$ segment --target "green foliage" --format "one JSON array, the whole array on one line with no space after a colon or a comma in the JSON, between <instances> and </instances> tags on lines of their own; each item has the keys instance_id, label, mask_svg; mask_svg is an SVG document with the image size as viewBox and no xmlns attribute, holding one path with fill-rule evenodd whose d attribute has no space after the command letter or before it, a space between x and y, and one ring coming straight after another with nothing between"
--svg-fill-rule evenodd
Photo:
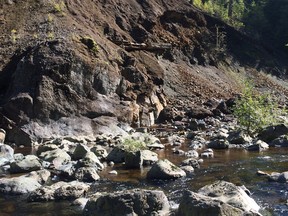
<instances>
[{"instance_id":1,"label":"green foliage","mask_svg":"<svg viewBox=\"0 0 288 216\"><path fill-rule=\"evenodd\" d=\"M242 18L244 14L245 8L244 0L236 0L238 1L232 0L203 0L205 1L199 0L192 0L191 3L197 7L207 12L212 15L214 15L220 18L224 21L233 26L238 28L243 27Z\"/></svg>"},{"instance_id":2,"label":"green foliage","mask_svg":"<svg viewBox=\"0 0 288 216\"><path fill-rule=\"evenodd\" d=\"M132 138L127 138L123 140L122 145L122 147L125 151L130 152L135 152L141 150L147 149L146 143L140 140L134 139L136 138L130 137Z\"/></svg>"},{"instance_id":3,"label":"green foliage","mask_svg":"<svg viewBox=\"0 0 288 216\"><path fill-rule=\"evenodd\" d=\"M233 113L237 118L238 122L243 129L251 135L258 132L262 129L267 126L276 124L281 122L280 116L283 112L277 107L277 103L273 102L269 94L262 94L262 95L254 93L254 86L246 80L242 96L240 99L236 100L236 103L233 109Z\"/></svg>"},{"instance_id":4,"label":"green foliage","mask_svg":"<svg viewBox=\"0 0 288 216\"><path fill-rule=\"evenodd\" d=\"M56 13L59 13L63 11L65 7L65 3L62 1L58 2L53 2L53 8Z\"/></svg>"},{"instance_id":5,"label":"green foliage","mask_svg":"<svg viewBox=\"0 0 288 216\"><path fill-rule=\"evenodd\" d=\"M87 37L82 37L80 40L82 43L86 45L89 50L90 50L95 54L97 54L99 51L99 47L95 40L93 38L86 36Z\"/></svg>"}]
</instances>

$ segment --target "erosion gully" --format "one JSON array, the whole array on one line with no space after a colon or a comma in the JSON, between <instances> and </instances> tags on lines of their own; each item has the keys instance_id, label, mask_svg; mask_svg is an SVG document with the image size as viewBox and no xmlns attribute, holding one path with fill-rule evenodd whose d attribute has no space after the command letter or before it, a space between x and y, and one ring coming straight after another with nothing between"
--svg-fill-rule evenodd
<instances>
[{"instance_id":1,"label":"erosion gully","mask_svg":"<svg viewBox=\"0 0 288 216\"><path fill-rule=\"evenodd\" d=\"M261 212L264 216L273 215L281 216L288 215L288 184L269 182L265 177L256 175L257 170L261 170L267 172L280 172L287 171L288 165L288 148L271 148L267 151L261 152L249 152L243 149L214 150L214 158L204 159L200 169L195 169L195 173L193 176L171 181L148 181L145 177L149 167L145 167L141 170L137 169L127 170L121 165L109 166L99 173L102 179L92 185L91 194L95 192L111 192L137 188L154 189L163 190L167 196L171 203L172 208L176 208L182 195L184 190L189 190L196 191L203 186L211 183L217 180L225 180L240 185L244 185L252 192L252 196L255 200L262 208ZM66 201L52 202L30 203L26 202L26 196L16 196L0 195L0 216L10 215L17 216L23 215L32 216L36 215L47 216L58 215L56 216L67 215L68 216L81 215L82 209L77 206L72 206L70 202ZM185 156L182 156L173 154L172 147L167 145L165 149L157 151L159 158L166 158L178 166L184 160ZM16 149L16 152L20 152L24 154L30 154L35 151L30 148ZM112 175L107 173L112 170L117 170L118 175ZM188 145L183 145L182 150L188 150Z\"/></svg>"}]
</instances>

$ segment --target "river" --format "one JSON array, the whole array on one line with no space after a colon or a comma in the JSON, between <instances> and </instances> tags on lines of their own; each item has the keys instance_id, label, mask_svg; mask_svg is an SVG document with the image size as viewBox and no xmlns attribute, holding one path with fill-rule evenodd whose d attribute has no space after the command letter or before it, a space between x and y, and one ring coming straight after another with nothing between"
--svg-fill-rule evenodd
<instances>
[{"instance_id":1,"label":"river","mask_svg":"<svg viewBox=\"0 0 288 216\"><path fill-rule=\"evenodd\" d=\"M261 213L264 215L274 215L281 216L288 215L288 207L287 203L288 195L288 184L269 182L266 177L256 175L257 170L268 172L274 171L279 172L287 171L288 167L288 148L271 148L267 151L261 152L251 152L241 149L214 150L214 158L204 159L200 169L196 169L193 176L171 181L147 181L145 177L149 167L144 167L143 169L127 170L121 165L116 165L113 167L108 167L99 173L101 180L93 184L90 193L107 191L105 192L110 192L135 188L156 189L163 190L171 202L172 207L176 208L184 190L191 190L196 191L203 186L211 183L217 180L225 180L240 185L244 185L251 191L252 196L261 207ZM81 209L76 206L71 206L71 203L67 201L35 203L26 203L26 196L18 196L0 195L0 215L31 216L37 215L46 216L65 216L81 215ZM157 152L160 158L166 158L177 165L185 158L182 156L173 154L169 146L164 149ZM107 173L113 169L117 170L118 175L111 175Z\"/></svg>"}]
</instances>

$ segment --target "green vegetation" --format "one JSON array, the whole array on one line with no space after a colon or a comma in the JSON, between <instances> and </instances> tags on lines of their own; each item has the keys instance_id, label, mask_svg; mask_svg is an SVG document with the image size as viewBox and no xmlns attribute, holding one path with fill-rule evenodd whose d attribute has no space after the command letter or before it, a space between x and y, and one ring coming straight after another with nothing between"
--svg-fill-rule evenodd
<instances>
[{"instance_id":1,"label":"green vegetation","mask_svg":"<svg viewBox=\"0 0 288 216\"><path fill-rule=\"evenodd\" d=\"M132 138L127 138L123 140L122 145L122 147L125 151L130 152L135 152L141 150L147 149L147 147L146 143L140 140L134 139L136 138L130 137Z\"/></svg>"},{"instance_id":2,"label":"green vegetation","mask_svg":"<svg viewBox=\"0 0 288 216\"><path fill-rule=\"evenodd\" d=\"M65 7L65 3L62 1L58 2L53 2L53 6L54 12L58 13L63 12L63 11Z\"/></svg>"},{"instance_id":3,"label":"green vegetation","mask_svg":"<svg viewBox=\"0 0 288 216\"><path fill-rule=\"evenodd\" d=\"M232 0L191 0L190 2L196 6L197 7L211 14L220 18L231 25L238 28L243 27L243 23L242 20L244 13L245 7L244 0L240 0L236 1Z\"/></svg>"},{"instance_id":4,"label":"green vegetation","mask_svg":"<svg viewBox=\"0 0 288 216\"><path fill-rule=\"evenodd\" d=\"M11 31L11 37L10 35L12 43L15 44L18 38L17 34L17 30L13 29Z\"/></svg>"},{"instance_id":5,"label":"green vegetation","mask_svg":"<svg viewBox=\"0 0 288 216\"><path fill-rule=\"evenodd\" d=\"M288 54L288 50L286 45L288 36L288 0L216 0L189 0L192 4L201 9L212 15L216 16L220 18L227 23L243 31L256 39L264 42L277 50L283 51Z\"/></svg>"},{"instance_id":6,"label":"green vegetation","mask_svg":"<svg viewBox=\"0 0 288 216\"><path fill-rule=\"evenodd\" d=\"M242 96L237 100L233 110L234 115L236 116L239 124L245 131L251 135L258 132L262 129L267 126L276 124L281 122L280 116L283 114L283 111L279 109L276 102L272 101L270 94L257 94L254 90L254 86L246 80Z\"/></svg>"},{"instance_id":7,"label":"green vegetation","mask_svg":"<svg viewBox=\"0 0 288 216\"><path fill-rule=\"evenodd\" d=\"M95 40L93 38L86 36L87 37L82 37L80 40L81 42L87 46L87 48L95 54L97 54L99 51L99 47Z\"/></svg>"}]
</instances>

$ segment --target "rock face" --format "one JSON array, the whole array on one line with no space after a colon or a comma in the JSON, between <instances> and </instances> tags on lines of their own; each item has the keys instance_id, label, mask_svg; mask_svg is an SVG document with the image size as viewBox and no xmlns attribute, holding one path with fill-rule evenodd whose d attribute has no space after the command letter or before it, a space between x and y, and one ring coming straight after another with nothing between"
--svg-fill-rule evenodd
<instances>
[{"instance_id":1,"label":"rock face","mask_svg":"<svg viewBox=\"0 0 288 216\"><path fill-rule=\"evenodd\" d=\"M162 160L160 160L154 164L153 165L149 171L148 170L147 177L149 179L164 179L162 180L169 179L174 179L187 176L186 175L186 173L181 169L166 159Z\"/></svg>"},{"instance_id":2,"label":"rock face","mask_svg":"<svg viewBox=\"0 0 288 216\"><path fill-rule=\"evenodd\" d=\"M41 170L39 171L34 171L30 173L23 176L11 178L1 178L0 181L0 191L1 193L12 194L25 194L33 191L41 187L41 184L45 183L48 179L50 175L50 172L46 170Z\"/></svg>"},{"instance_id":3,"label":"rock face","mask_svg":"<svg viewBox=\"0 0 288 216\"><path fill-rule=\"evenodd\" d=\"M144 190L134 189L136 190L116 192L111 194L103 195L94 199L90 199L87 203L84 209L83 214L87 216L94 215L110 216L115 215L119 216L136 215L148 216L152 215L159 216L164 215L168 213L169 207L168 199L162 191L156 191Z\"/></svg>"}]
</instances>

